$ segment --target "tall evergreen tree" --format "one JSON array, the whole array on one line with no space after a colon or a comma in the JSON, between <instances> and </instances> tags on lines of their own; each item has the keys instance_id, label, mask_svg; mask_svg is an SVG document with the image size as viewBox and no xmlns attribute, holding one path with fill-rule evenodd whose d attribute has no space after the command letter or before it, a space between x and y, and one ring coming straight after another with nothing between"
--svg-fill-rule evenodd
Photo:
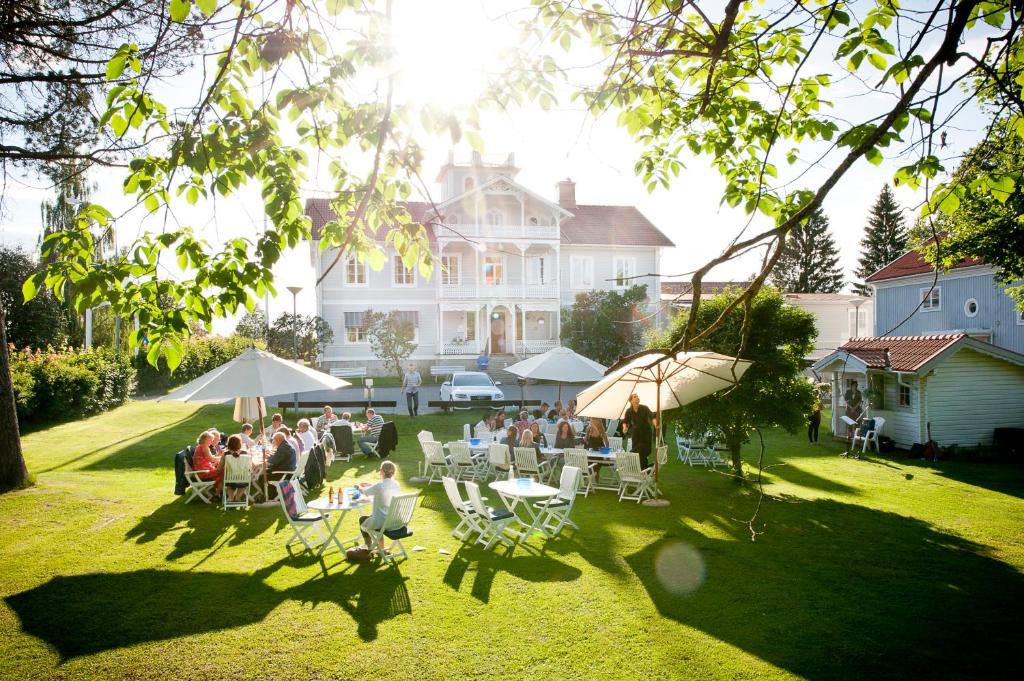
<instances>
[{"instance_id":1,"label":"tall evergreen tree","mask_svg":"<svg viewBox=\"0 0 1024 681\"><path fill-rule=\"evenodd\" d=\"M829 230L829 220L819 207L806 222L793 229L788 236L782 253L771 275L772 283L782 291L805 293L837 293L842 289L844 282L843 272L839 264L839 252L835 241Z\"/></svg>"},{"instance_id":2,"label":"tall evergreen tree","mask_svg":"<svg viewBox=\"0 0 1024 681\"><path fill-rule=\"evenodd\" d=\"M861 241L862 252L855 274L860 281L854 283L853 288L859 295L870 295L870 288L864 283L864 279L905 252L908 244L908 231L902 209L896 201L890 187L887 183L883 188L870 213L864 237Z\"/></svg>"}]
</instances>

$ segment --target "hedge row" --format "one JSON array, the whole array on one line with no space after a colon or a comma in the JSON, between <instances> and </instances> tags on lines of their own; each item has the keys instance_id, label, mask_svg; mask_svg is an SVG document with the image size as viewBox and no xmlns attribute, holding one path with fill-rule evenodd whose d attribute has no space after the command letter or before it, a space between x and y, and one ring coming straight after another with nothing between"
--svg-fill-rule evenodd
<instances>
[{"instance_id":1,"label":"hedge row","mask_svg":"<svg viewBox=\"0 0 1024 681\"><path fill-rule=\"evenodd\" d=\"M107 348L89 350L37 351L15 351L12 346L10 354L12 376L19 422L25 424L39 424L70 420L104 411L123 404L134 393L136 373L129 356L115 353Z\"/></svg>"},{"instance_id":2,"label":"hedge row","mask_svg":"<svg viewBox=\"0 0 1024 681\"><path fill-rule=\"evenodd\" d=\"M145 354L141 351L135 359L135 366L138 376L138 389L141 394L165 393L169 388L186 383L196 378L239 355L246 349L254 345L251 339L239 337L202 337L185 340L182 361L172 375L161 357L156 369L146 361Z\"/></svg>"}]
</instances>

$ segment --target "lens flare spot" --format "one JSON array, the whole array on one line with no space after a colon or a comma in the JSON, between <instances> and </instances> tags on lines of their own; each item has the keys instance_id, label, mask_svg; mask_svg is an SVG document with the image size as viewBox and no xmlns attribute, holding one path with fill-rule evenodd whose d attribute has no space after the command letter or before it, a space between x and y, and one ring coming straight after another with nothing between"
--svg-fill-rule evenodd
<instances>
[{"instance_id":1,"label":"lens flare spot","mask_svg":"<svg viewBox=\"0 0 1024 681\"><path fill-rule=\"evenodd\" d=\"M674 595L686 595L694 593L702 586L706 577L706 564L700 552L695 548L682 542L674 542L664 546L658 551L654 561L657 579L665 590Z\"/></svg>"}]
</instances>

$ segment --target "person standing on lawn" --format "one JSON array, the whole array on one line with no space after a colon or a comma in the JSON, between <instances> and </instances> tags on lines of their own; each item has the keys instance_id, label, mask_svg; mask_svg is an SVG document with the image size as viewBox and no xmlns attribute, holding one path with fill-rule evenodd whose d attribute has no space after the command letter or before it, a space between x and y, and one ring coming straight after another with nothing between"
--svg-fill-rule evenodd
<instances>
[{"instance_id":1,"label":"person standing on lawn","mask_svg":"<svg viewBox=\"0 0 1024 681\"><path fill-rule=\"evenodd\" d=\"M401 391L406 397L409 416L414 418L418 416L419 400L419 389L422 384L422 378L415 365L410 363L407 371L404 375L402 384Z\"/></svg>"},{"instance_id":2,"label":"person standing on lawn","mask_svg":"<svg viewBox=\"0 0 1024 681\"><path fill-rule=\"evenodd\" d=\"M814 444L818 443L819 430L822 416L822 404L819 397L816 401L809 419L808 436L810 443Z\"/></svg>"},{"instance_id":3,"label":"person standing on lawn","mask_svg":"<svg viewBox=\"0 0 1024 681\"><path fill-rule=\"evenodd\" d=\"M651 452L655 429L657 425L657 418L647 406L640 403L639 395L633 393L629 399L629 405L626 409L622 422L623 432L628 435L630 439L631 451L638 453L642 469L647 469L649 465L649 459Z\"/></svg>"}]
</instances>

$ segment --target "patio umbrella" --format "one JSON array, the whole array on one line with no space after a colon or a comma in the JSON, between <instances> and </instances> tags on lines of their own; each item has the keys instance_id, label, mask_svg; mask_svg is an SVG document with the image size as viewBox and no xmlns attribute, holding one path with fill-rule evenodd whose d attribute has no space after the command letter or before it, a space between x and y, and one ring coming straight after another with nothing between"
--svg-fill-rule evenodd
<instances>
[{"instance_id":1,"label":"patio umbrella","mask_svg":"<svg viewBox=\"0 0 1024 681\"><path fill-rule=\"evenodd\" d=\"M271 353L250 348L231 360L158 399L163 400L214 402L240 398L262 398L267 395L337 389L351 385L350 383L313 369L282 359ZM262 414L258 414L261 434L264 428L263 419L265 407ZM266 487L266 469L264 465L264 486ZM240 407L236 403L236 413Z\"/></svg>"},{"instance_id":2,"label":"patio umbrella","mask_svg":"<svg viewBox=\"0 0 1024 681\"><path fill-rule=\"evenodd\" d=\"M559 401L561 398L561 386L563 382L575 383L599 381L605 372L606 367L565 347L557 347L538 355L534 356L508 367L504 370L520 377L551 381L557 381L559 385Z\"/></svg>"},{"instance_id":3,"label":"patio umbrella","mask_svg":"<svg viewBox=\"0 0 1024 681\"><path fill-rule=\"evenodd\" d=\"M668 354L657 350L643 353L610 370L606 376L577 395L577 413L584 416L618 419L623 416L631 394L636 393L643 405L655 404L658 424L656 446L663 444L661 415L663 410L679 407L736 384L750 365L750 361L742 360L712 352L696 352ZM659 464L655 456L655 476L657 479Z\"/></svg>"},{"instance_id":4,"label":"patio umbrella","mask_svg":"<svg viewBox=\"0 0 1024 681\"><path fill-rule=\"evenodd\" d=\"M266 413L266 406L263 397L238 397L235 401L235 406L232 419L236 422L243 423L257 421L261 421Z\"/></svg>"}]
</instances>

